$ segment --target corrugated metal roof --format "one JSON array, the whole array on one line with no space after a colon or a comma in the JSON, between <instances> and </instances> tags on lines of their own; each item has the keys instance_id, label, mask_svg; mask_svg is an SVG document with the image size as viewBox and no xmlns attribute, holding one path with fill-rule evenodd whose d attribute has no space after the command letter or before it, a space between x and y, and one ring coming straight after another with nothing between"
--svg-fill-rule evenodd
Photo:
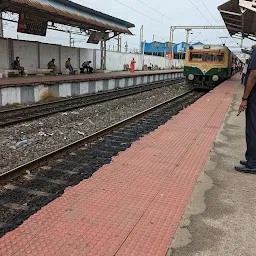
<instances>
[{"instance_id":1,"label":"corrugated metal roof","mask_svg":"<svg viewBox=\"0 0 256 256\"><path fill-rule=\"evenodd\" d=\"M6 10L19 13L21 8L25 8L25 10L30 12L35 11L39 11L38 16L44 15L51 21L58 23L69 25L76 25L76 27L79 23L82 28L85 27L93 29L102 30L110 30L122 33L133 34L127 29L135 26L130 23L114 17L105 14L83 6L72 2L68 0L0 0L0 4L6 5Z\"/></svg>"},{"instance_id":2,"label":"corrugated metal roof","mask_svg":"<svg viewBox=\"0 0 256 256\"><path fill-rule=\"evenodd\" d=\"M231 36L236 34L240 34L244 37L256 36L256 12L252 11L253 10L246 9L242 10L239 5L239 0L231 0L218 7L219 10L225 23L228 30Z\"/></svg>"}]
</instances>

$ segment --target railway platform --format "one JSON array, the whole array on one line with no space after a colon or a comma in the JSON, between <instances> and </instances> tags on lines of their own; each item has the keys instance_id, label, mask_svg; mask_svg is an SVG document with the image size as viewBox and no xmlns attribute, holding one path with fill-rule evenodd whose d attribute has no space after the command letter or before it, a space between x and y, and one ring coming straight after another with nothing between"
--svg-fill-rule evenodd
<instances>
[{"instance_id":1,"label":"railway platform","mask_svg":"<svg viewBox=\"0 0 256 256\"><path fill-rule=\"evenodd\" d=\"M127 72L96 73L90 74L70 75L48 76L35 76L16 78L18 77L0 79L0 106L4 106L8 104L24 104L37 102L43 99L45 93L50 95L55 98L64 97L76 96L84 94L94 93L127 87L150 83L158 82L170 79L183 78L183 69L178 69L176 70L165 70L143 71L137 71L133 73Z\"/></svg>"},{"instance_id":2,"label":"railway platform","mask_svg":"<svg viewBox=\"0 0 256 256\"><path fill-rule=\"evenodd\" d=\"M232 167L242 158L244 151L244 116L236 117L237 106L240 101L242 88L237 75L201 98L197 102L183 110L179 114L157 129L134 143L129 149L112 158L112 162L102 167L90 178L73 187L68 188L63 195L44 207L15 230L8 233L0 239L0 256L17 256L38 255L57 256L121 255L151 256L178 255L254 255L255 250L254 195L254 177L235 172Z\"/></svg>"}]
</instances>

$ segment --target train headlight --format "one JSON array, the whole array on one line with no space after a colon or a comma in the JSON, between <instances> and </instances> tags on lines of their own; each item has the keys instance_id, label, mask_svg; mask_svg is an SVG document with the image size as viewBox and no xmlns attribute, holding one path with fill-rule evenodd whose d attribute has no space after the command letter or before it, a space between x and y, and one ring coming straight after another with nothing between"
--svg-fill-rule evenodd
<instances>
[{"instance_id":1,"label":"train headlight","mask_svg":"<svg viewBox=\"0 0 256 256\"><path fill-rule=\"evenodd\" d=\"M216 82L219 80L219 76L218 75L214 75L212 78L213 81Z\"/></svg>"},{"instance_id":2,"label":"train headlight","mask_svg":"<svg viewBox=\"0 0 256 256\"><path fill-rule=\"evenodd\" d=\"M189 74L188 77L188 78L190 81L194 80L194 75L193 74Z\"/></svg>"}]
</instances>

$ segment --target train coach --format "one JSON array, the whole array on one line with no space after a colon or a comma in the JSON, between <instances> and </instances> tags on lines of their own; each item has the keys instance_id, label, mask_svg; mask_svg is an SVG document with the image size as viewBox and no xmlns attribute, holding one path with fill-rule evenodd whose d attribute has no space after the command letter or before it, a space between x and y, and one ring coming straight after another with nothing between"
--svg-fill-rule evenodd
<instances>
[{"instance_id":1,"label":"train coach","mask_svg":"<svg viewBox=\"0 0 256 256\"><path fill-rule=\"evenodd\" d=\"M187 49L184 67L184 75L188 84L192 87L195 88L211 89L230 77L233 72L233 64L237 62L237 58L226 46L220 45L200 45L196 46L191 46Z\"/></svg>"}]
</instances>

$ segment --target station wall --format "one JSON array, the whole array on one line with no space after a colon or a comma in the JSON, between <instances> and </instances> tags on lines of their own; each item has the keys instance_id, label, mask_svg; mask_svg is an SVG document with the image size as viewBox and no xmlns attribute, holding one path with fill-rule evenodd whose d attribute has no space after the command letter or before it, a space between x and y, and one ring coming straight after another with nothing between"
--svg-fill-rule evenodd
<instances>
[{"instance_id":1,"label":"station wall","mask_svg":"<svg viewBox=\"0 0 256 256\"><path fill-rule=\"evenodd\" d=\"M8 45L8 41L6 40L0 40L0 69L7 69L9 66L9 56Z\"/></svg>"},{"instance_id":2,"label":"station wall","mask_svg":"<svg viewBox=\"0 0 256 256\"><path fill-rule=\"evenodd\" d=\"M13 60L17 56L19 56L21 60L21 65L27 69L29 74L36 73L37 68L47 68L47 64L53 57L56 61L56 64L60 70L65 68L65 62L70 56L71 62L74 68L79 68L84 61L90 60L94 69L100 69L101 58L101 54L100 50L92 49L78 48L35 42L18 40L8 39L0 39L0 70L9 69ZM107 51L106 69L110 71L122 71L124 67L124 64L130 64L133 57L136 62L136 70L142 70L143 64L143 56L140 54L124 53ZM151 63L158 66L162 69L168 69L172 67L183 68L183 60L175 60L172 62L163 57L152 56L150 55L144 55L144 64L148 65Z\"/></svg>"}]
</instances>

